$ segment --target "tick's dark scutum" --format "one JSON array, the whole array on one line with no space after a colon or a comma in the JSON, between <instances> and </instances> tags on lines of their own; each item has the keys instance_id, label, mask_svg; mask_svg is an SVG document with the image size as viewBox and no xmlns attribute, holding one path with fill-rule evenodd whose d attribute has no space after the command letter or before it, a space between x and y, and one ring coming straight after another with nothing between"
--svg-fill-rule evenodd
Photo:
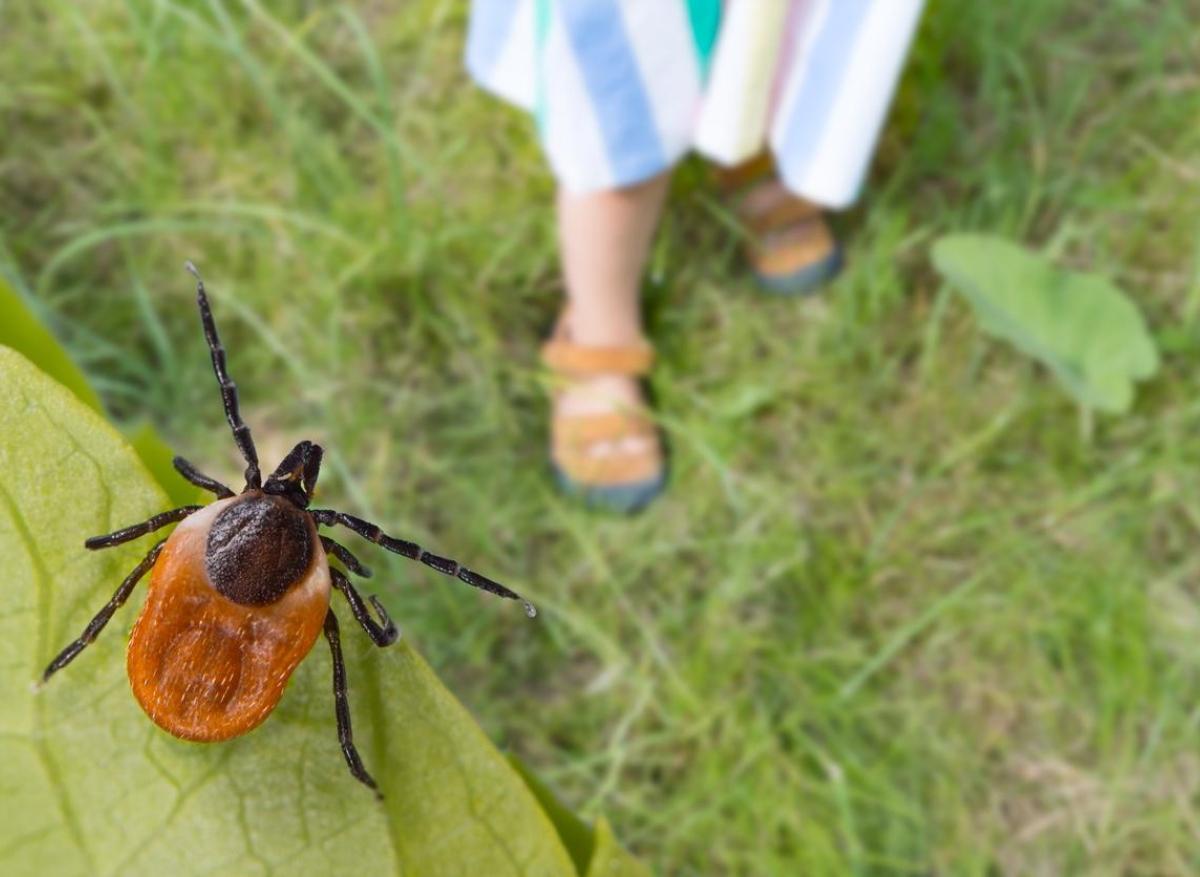
<instances>
[{"instance_id":1,"label":"tick's dark scutum","mask_svg":"<svg viewBox=\"0 0 1200 877\"><path fill-rule=\"evenodd\" d=\"M245 605L266 605L276 602L308 571L313 557L315 533L306 514L287 500L252 490L245 493L221 512L213 522L206 542L205 567L209 579L218 592L234 602Z\"/></svg>"}]
</instances>

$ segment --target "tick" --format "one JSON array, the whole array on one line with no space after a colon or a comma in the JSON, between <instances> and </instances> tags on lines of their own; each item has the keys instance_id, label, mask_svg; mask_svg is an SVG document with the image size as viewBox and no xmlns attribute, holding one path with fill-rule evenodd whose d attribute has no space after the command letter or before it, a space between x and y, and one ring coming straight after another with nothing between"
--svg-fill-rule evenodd
<instances>
[{"instance_id":1,"label":"tick","mask_svg":"<svg viewBox=\"0 0 1200 877\"><path fill-rule=\"evenodd\" d=\"M90 551L116 546L178 523L168 537L154 545L82 632L45 668L43 682L76 658L93 641L149 571L148 595L132 631L127 650L127 671L135 699L157 725L178 738L203 742L223 741L247 733L263 722L277 705L290 676L323 632L332 657L334 708L340 745L352 776L379 794L377 784L364 766L354 744L338 620L331 606L330 589L340 591L356 620L376 646L385 647L398 640L398 630L376 596L369 597L375 618L345 572L367 577L371 574L347 548L317 530L337 524L380 546L493 595L524 602L526 614L533 618L537 610L512 590L445 557L429 553L415 543L387 535L377 525L341 511L309 508L320 470L323 448L310 441L300 441L263 482L250 429L243 421L202 279L190 262L185 267L197 278L197 303L227 419L246 465L244 489L238 494L177 456L173 465L185 479L218 497L208 505L189 505L163 512L140 523L84 541ZM329 565L330 555L346 570Z\"/></svg>"}]
</instances>

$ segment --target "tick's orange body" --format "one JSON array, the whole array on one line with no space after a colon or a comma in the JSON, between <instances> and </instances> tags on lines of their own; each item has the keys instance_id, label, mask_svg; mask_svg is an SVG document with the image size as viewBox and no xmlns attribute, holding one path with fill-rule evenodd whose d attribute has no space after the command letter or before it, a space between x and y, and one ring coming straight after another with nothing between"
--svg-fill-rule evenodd
<instances>
[{"instance_id":1,"label":"tick's orange body","mask_svg":"<svg viewBox=\"0 0 1200 877\"><path fill-rule=\"evenodd\" d=\"M277 705L289 677L320 636L329 606L331 581L327 560L311 522L312 557L308 567L277 601L266 605L242 605L221 594L210 579L205 564L206 545L213 521L227 507L242 500L236 497L213 503L180 523L166 542L152 570L147 599L133 629L127 652L127 669L133 692L140 705L156 724L177 737L198 741L222 741L245 733L259 725Z\"/></svg>"}]
</instances>

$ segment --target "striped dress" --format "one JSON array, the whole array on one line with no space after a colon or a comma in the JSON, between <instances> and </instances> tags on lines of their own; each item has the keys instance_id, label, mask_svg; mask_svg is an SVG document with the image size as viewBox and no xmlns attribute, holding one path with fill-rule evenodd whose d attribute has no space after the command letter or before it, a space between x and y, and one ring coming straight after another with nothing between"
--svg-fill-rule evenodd
<instances>
[{"instance_id":1,"label":"striped dress","mask_svg":"<svg viewBox=\"0 0 1200 877\"><path fill-rule=\"evenodd\" d=\"M552 170L568 191L583 192L630 185L661 173L693 149L724 165L736 164L770 147L787 188L830 209L847 206L857 197L924 0L473 0L466 56L468 71L484 88L533 113Z\"/></svg>"}]
</instances>

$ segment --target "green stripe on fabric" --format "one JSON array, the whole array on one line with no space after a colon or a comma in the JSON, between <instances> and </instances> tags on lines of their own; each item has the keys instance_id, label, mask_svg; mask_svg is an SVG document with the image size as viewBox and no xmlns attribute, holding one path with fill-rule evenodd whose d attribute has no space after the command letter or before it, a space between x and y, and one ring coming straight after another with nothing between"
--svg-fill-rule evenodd
<instances>
[{"instance_id":1,"label":"green stripe on fabric","mask_svg":"<svg viewBox=\"0 0 1200 877\"><path fill-rule=\"evenodd\" d=\"M545 50L551 22L551 0L538 0L535 4L535 25L536 79L534 115L536 125L540 133L544 135L547 129L547 103L545 77Z\"/></svg>"},{"instance_id":2,"label":"green stripe on fabric","mask_svg":"<svg viewBox=\"0 0 1200 877\"><path fill-rule=\"evenodd\" d=\"M686 0L693 39L696 49L702 78L706 79L708 73L720 23L722 7L722 0Z\"/></svg>"}]
</instances>

